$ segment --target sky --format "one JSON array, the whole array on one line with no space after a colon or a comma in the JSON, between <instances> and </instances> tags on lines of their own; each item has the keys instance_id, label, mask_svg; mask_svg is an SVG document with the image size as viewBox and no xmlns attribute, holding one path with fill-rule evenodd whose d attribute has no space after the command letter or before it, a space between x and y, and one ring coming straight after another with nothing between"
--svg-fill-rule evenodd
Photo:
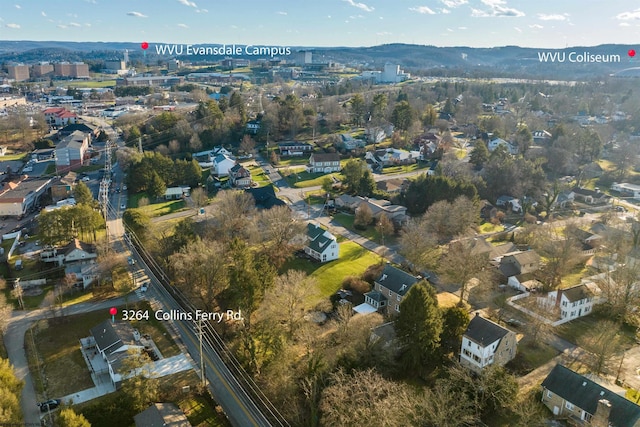
<instances>
[{"instance_id":1,"label":"sky","mask_svg":"<svg viewBox=\"0 0 640 427\"><path fill-rule=\"evenodd\" d=\"M511 45L539 48L562 48L572 46L593 46L607 43L640 44L640 3L636 0L321 0L69 0L63 2L47 0L3 0L0 10L0 40L139 42L181 44L246 44L276 46L371 46L389 43L408 43L421 45L487 47Z\"/></svg>"}]
</instances>

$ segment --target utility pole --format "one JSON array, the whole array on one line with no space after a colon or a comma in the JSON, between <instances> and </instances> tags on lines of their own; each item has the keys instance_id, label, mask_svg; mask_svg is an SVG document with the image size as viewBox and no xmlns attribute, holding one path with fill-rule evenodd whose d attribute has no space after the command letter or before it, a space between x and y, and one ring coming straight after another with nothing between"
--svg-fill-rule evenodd
<instances>
[{"instance_id":1,"label":"utility pole","mask_svg":"<svg viewBox=\"0 0 640 427\"><path fill-rule=\"evenodd\" d=\"M206 386L206 373L204 368L203 345L203 326L202 324L203 320L201 317L198 322L199 334L199 343L200 359L201 381L202 389L204 390Z\"/></svg>"}]
</instances>

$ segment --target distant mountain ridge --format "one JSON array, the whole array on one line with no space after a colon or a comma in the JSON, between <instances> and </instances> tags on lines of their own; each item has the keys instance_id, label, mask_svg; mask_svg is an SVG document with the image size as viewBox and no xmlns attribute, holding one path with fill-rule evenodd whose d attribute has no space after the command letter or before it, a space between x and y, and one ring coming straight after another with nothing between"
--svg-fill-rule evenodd
<instances>
[{"instance_id":1,"label":"distant mountain ridge","mask_svg":"<svg viewBox=\"0 0 640 427\"><path fill-rule=\"evenodd\" d=\"M468 74L501 76L576 79L598 78L639 64L627 55L628 49L636 49L635 45L609 44L585 47L580 46L561 49L544 49L504 46L491 48L453 47L442 47L396 43L365 47L313 47L291 46L292 52L303 49L315 51L314 61L332 61L363 66L373 69L379 69L387 62L397 64L406 70L415 74L460 75ZM0 41L0 62L19 62L32 63L40 61L86 61L122 58L123 50L128 49L131 60L140 59L144 56L139 43L113 42L20 41ZM571 62L568 55L572 52L576 55L606 56L617 55L620 62ZM538 56L542 52L564 54L564 62L542 62ZM159 59L153 46L164 43L149 42L150 46L146 53L146 60ZM197 44L197 46L220 46L220 44ZM182 55L182 59L193 59Z\"/></svg>"}]
</instances>

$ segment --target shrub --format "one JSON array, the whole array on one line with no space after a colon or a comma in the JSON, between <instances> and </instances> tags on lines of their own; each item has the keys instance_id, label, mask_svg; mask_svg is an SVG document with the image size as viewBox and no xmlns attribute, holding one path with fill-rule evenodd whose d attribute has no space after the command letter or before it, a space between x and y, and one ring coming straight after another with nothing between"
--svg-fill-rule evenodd
<instances>
[{"instance_id":1,"label":"shrub","mask_svg":"<svg viewBox=\"0 0 640 427\"><path fill-rule=\"evenodd\" d=\"M371 290L371 284L366 281L354 276L347 276L342 283L342 288L350 290L357 292L361 294L365 294Z\"/></svg>"}]
</instances>

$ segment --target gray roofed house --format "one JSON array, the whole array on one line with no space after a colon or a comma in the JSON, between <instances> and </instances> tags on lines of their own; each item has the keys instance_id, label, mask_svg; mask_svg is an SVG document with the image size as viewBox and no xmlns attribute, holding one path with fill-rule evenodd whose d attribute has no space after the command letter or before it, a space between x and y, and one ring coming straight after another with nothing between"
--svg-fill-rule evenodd
<instances>
[{"instance_id":1,"label":"gray roofed house","mask_svg":"<svg viewBox=\"0 0 640 427\"><path fill-rule=\"evenodd\" d=\"M640 406L585 377L563 366L557 364L542 383L543 392L542 401L555 415L582 422L588 425L599 426L626 427L640 427Z\"/></svg>"},{"instance_id":2,"label":"gray roofed house","mask_svg":"<svg viewBox=\"0 0 640 427\"><path fill-rule=\"evenodd\" d=\"M321 262L325 262L338 259L339 255L339 245L335 236L328 231L316 224L310 223L307 226L307 237L309 239L304 248L306 254Z\"/></svg>"},{"instance_id":3,"label":"gray roofed house","mask_svg":"<svg viewBox=\"0 0 640 427\"><path fill-rule=\"evenodd\" d=\"M337 172L341 170L340 159L340 155L337 153L312 153L309 159L309 164L307 167L308 172L313 173L326 173Z\"/></svg>"},{"instance_id":4,"label":"gray roofed house","mask_svg":"<svg viewBox=\"0 0 640 427\"><path fill-rule=\"evenodd\" d=\"M171 403L156 403L140 413L134 416L135 427L191 427L192 425L188 420L183 411L181 410L175 405Z\"/></svg>"},{"instance_id":5,"label":"gray roofed house","mask_svg":"<svg viewBox=\"0 0 640 427\"><path fill-rule=\"evenodd\" d=\"M393 315L399 313L400 302L412 286L419 281L419 278L413 276L389 264L386 264L379 278L375 280L373 290L365 295L365 303L373 307L378 311L388 315Z\"/></svg>"},{"instance_id":6,"label":"gray roofed house","mask_svg":"<svg viewBox=\"0 0 640 427\"><path fill-rule=\"evenodd\" d=\"M495 364L502 366L514 358L516 354L517 339L515 333L490 320L483 318L477 314L471 320L463 336L460 355L460 363L478 373L487 366Z\"/></svg>"},{"instance_id":7,"label":"gray roofed house","mask_svg":"<svg viewBox=\"0 0 640 427\"><path fill-rule=\"evenodd\" d=\"M107 363L110 377L112 382L116 388L120 386L123 379L122 372L119 372L123 359L127 357L129 349L143 349L144 347L139 341L139 333L127 322L113 322L110 320L106 320L101 323L90 330L92 338L95 342L96 349Z\"/></svg>"}]
</instances>

